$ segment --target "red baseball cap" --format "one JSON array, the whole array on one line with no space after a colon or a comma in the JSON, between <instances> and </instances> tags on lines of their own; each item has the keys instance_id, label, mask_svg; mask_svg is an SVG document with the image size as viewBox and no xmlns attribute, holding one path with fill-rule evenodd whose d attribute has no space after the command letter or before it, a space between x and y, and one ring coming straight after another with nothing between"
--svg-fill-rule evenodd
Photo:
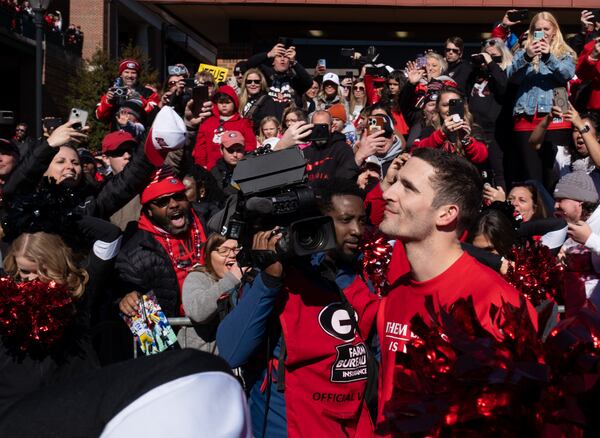
<instances>
[{"instance_id":1,"label":"red baseball cap","mask_svg":"<svg viewBox=\"0 0 600 438\"><path fill-rule=\"evenodd\" d=\"M105 153L110 152L116 150L124 144L129 142L133 143L133 146L138 145L135 139L130 133L123 131L116 131L110 133L105 136L102 142L102 153L107 154Z\"/></svg>"},{"instance_id":2,"label":"red baseball cap","mask_svg":"<svg viewBox=\"0 0 600 438\"><path fill-rule=\"evenodd\" d=\"M236 144L245 145L245 140L242 134L238 131L225 131L221 136L221 143L224 148L228 148Z\"/></svg>"}]
</instances>

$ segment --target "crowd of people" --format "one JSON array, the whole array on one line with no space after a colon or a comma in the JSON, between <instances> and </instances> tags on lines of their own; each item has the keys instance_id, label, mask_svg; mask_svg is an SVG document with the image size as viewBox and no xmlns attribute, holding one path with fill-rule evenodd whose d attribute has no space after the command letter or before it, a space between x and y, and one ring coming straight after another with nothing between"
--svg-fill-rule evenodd
<instances>
[{"instance_id":1,"label":"crowd of people","mask_svg":"<svg viewBox=\"0 0 600 438\"><path fill-rule=\"evenodd\" d=\"M436 436L468 430L499 432L498 423L485 427L499 413L481 399L501 383L526 386L539 367L546 366L554 384L568 370L566 362L538 359L523 379L496 373L488 386L482 373L470 393L478 396L473 413L459 403L436 403L434 413L414 407L443 393L452 374L475 366L459 355L504 345L502 371L542 353L541 345L510 362L507 357L523 341L545 343L584 319L583 328L562 343L566 355L584 351L586 374L598 377L600 246L599 172L600 14L581 12L582 31L567 42L554 15L543 11L526 20L510 9L476 53L467 57L461 37L448 36L442 54L430 50L403 66L384 65L376 56L353 53L357 69L341 77L319 63L313 74L297 61L297 48L282 42L237 64L226 83L217 83L211 73L172 64L162 90L139 82L141 67L137 59L121 59L118 78L106 87L92 115L111 130L98 145L87 145L87 127L80 114L62 125L45 119L43 139L31 138L22 122L11 140L0 139L0 200L5 274L0 280L0 436L118 436L147 430L179 436ZM168 351L140 359L130 359L131 336L125 323L144 313L150 295L168 318L187 317L192 323L176 329L177 341ZM577 400L583 413L568 418L549 415L538 403L526 421L513 416L511 428L532 427L538 433L597 434L600 428L583 405L598 396L594 385ZM294 241L292 222L316 216L331 236ZM436 368L427 384L420 384L423 370L409 367L421 348L431 348L425 369ZM523 404L504 393L494 403L498 410ZM569 281L550 285L548 270L564 272ZM565 306L565 314L549 316L547 304ZM439 325L441 338L421 335ZM553 414L568 396L554 396ZM467 305L458 323L448 316ZM444 341L449 345L439 357L432 353ZM297 171L292 157L301 157L299 186Z\"/></svg>"},{"instance_id":2,"label":"crowd of people","mask_svg":"<svg viewBox=\"0 0 600 438\"><path fill-rule=\"evenodd\" d=\"M83 32L80 26L71 23L65 28L62 15L58 9L54 11L46 11L43 17L43 28L47 40L54 43L63 45L67 49L80 54L83 46ZM23 0L2 0L0 3L0 25L14 32L21 33L31 38L35 38L35 34L34 11L29 1Z\"/></svg>"}]
</instances>

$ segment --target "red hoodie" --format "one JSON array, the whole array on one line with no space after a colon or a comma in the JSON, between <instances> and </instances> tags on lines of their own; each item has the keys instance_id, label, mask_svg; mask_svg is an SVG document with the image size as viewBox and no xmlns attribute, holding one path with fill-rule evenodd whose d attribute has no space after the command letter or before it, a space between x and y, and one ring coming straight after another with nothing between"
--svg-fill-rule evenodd
<instances>
[{"instance_id":1,"label":"red hoodie","mask_svg":"<svg viewBox=\"0 0 600 438\"><path fill-rule=\"evenodd\" d=\"M590 95L586 105L587 109L596 111L600 110L600 62L590 60L589 56L592 52L595 44L595 39L586 44L578 59L576 70L576 74L582 81L590 81Z\"/></svg>"},{"instance_id":2,"label":"red hoodie","mask_svg":"<svg viewBox=\"0 0 600 438\"><path fill-rule=\"evenodd\" d=\"M238 131L242 134L245 140L245 151L250 152L257 148L256 137L252 128L251 121L243 118L239 115L238 110L239 103L237 95L232 87L226 85L219 88L216 92L228 95L234 101L234 113L227 121L222 121L219 113L217 104L214 102L212 110L213 115L204 121L199 128L194 149L192 153L195 163L202 166L210 171L215 165L222 155L220 150L221 142L221 133L225 131L229 131L233 130Z\"/></svg>"}]
</instances>

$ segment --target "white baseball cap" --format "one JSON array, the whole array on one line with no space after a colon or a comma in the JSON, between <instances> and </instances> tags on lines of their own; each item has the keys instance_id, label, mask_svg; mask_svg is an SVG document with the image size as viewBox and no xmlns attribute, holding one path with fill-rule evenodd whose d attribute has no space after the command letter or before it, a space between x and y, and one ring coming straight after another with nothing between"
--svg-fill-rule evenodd
<instances>
[{"instance_id":1,"label":"white baseball cap","mask_svg":"<svg viewBox=\"0 0 600 438\"><path fill-rule=\"evenodd\" d=\"M332 82L339 86L340 84L339 78L337 74L333 73L329 72L331 73L326 73L323 77L323 84L327 82Z\"/></svg>"}]
</instances>

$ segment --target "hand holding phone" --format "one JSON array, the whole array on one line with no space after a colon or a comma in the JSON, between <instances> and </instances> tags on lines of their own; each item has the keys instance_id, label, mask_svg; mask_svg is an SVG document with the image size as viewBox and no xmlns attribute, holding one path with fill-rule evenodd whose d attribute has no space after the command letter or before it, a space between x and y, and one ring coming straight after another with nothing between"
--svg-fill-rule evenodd
<instances>
[{"instance_id":1,"label":"hand holding phone","mask_svg":"<svg viewBox=\"0 0 600 438\"><path fill-rule=\"evenodd\" d=\"M209 95L207 86L201 85L203 86L197 86L192 89L192 95L193 103L192 112L194 117L198 117L200 113L205 102L209 101Z\"/></svg>"},{"instance_id":2,"label":"hand holding phone","mask_svg":"<svg viewBox=\"0 0 600 438\"><path fill-rule=\"evenodd\" d=\"M68 122L75 121L75 122L72 126L72 128L79 130L86 126L87 121L88 117L88 112L84 110L77 108L72 108L69 117Z\"/></svg>"},{"instance_id":3,"label":"hand holding phone","mask_svg":"<svg viewBox=\"0 0 600 438\"><path fill-rule=\"evenodd\" d=\"M459 121L464 119L464 103L463 99L449 99L449 110L448 114L452 117L454 121Z\"/></svg>"}]
</instances>

